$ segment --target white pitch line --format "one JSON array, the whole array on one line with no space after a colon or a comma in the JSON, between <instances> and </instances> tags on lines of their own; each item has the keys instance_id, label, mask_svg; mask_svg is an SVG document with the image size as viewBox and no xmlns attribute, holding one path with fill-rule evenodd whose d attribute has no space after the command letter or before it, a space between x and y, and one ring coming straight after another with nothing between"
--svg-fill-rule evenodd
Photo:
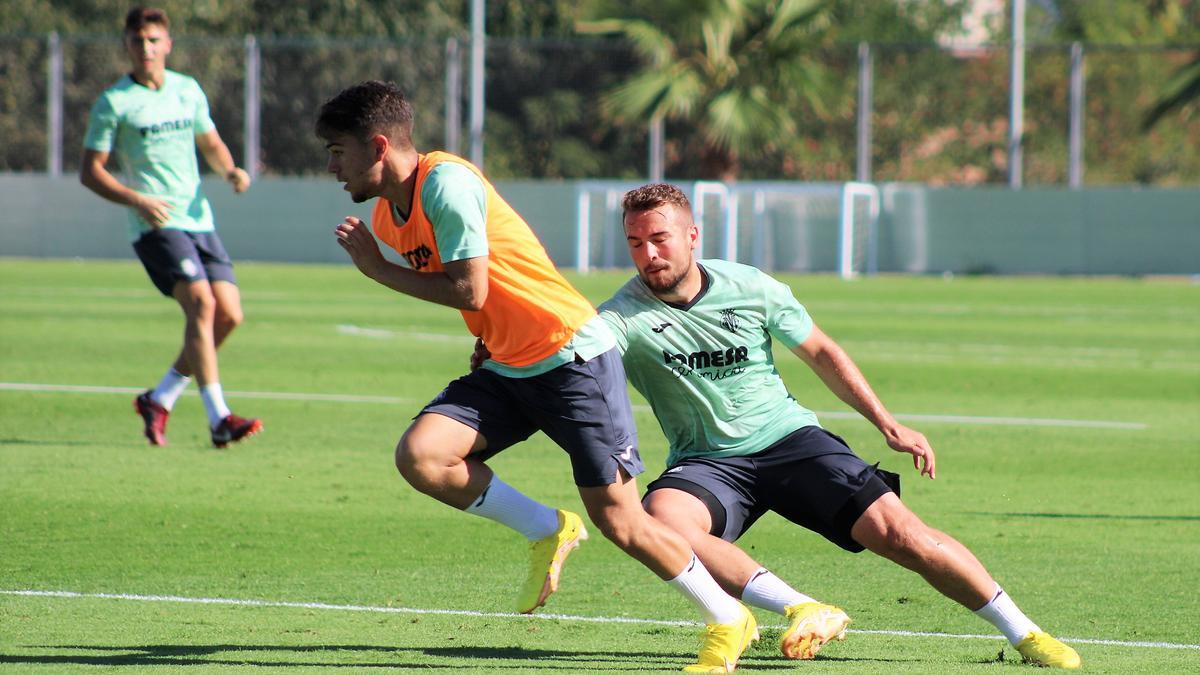
<instances>
[{"instance_id":1,"label":"white pitch line","mask_svg":"<svg viewBox=\"0 0 1200 675\"><path fill-rule=\"evenodd\" d=\"M1145 423L1116 421L1022 417L946 415L908 413L895 413L897 419L931 423L1010 426L1057 427L1104 429L1143 430L1149 426ZM402 404L425 403L416 399L385 396L312 393L235 391L226 390L226 396L260 399L358 403ZM140 394L145 388L104 386L0 382L0 391L56 392L100 394ZM843 411L813 411L820 418L867 421L857 413ZM634 405L635 410L649 412L650 408L644 405ZM199 395L193 390L184 393L188 395Z\"/></svg>"},{"instance_id":2,"label":"white pitch line","mask_svg":"<svg viewBox=\"0 0 1200 675\"><path fill-rule=\"evenodd\" d=\"M698 626L699 622L660 620L623 617L605 617L556 614L525 614L463 610L431 609L332 604L328 603L273 601L222 598L106 593L84 593L69 591L20 590L0 590L0 595L39 597L118 600L274 608L294 608L358 612L464 616L487 618L520 618L598 623L614 623L689 627ZM1142 648L1200 650L1200 644L1136 641L1126 641L1080 638L1060 638L1070 643ZM959 639L1002 640L1002 636L915 631L850 629L850 633ZM781 629L785 626L768 626Z\"/></svg>"},{"instance_id":3,"label":"white pitch line","mask_svg":"<svg viewBox=\"0 0 1200 675\"><path fill-rule=\"evenodd\" d=\"M356 403L402 404L418 402L416 399L387 396L275 392L233 391L226 390L225 396L261 399ZM51 392L93 394L139 394L145 391L144 387L127 387L80 385L59 385L49 384L0 382L0 391L23 391L39 393ZM183 392L186 396L199 396L198 392L191 390Z\"/></svg>"}]
</instances>

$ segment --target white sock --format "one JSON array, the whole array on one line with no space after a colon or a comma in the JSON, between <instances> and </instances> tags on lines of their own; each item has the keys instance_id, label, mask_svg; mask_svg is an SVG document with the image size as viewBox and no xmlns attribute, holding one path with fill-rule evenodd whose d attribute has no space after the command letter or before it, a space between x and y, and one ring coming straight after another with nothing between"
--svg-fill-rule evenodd
<instances>
[{"instance_id":1,"label":"white sock","mask_svg":"<svg viewBox=\"0 0 1200 675\"><path fill-rule=\"evenodd\" d=\"M200 393L205 407L209 422L211 428L216 428L224 418L231 413L224 399L222 386L218 383L211 383L200 387Z\"/></svg>"},{"instance_id":2,"label":"white sock","mask_svg":"<svg viewBox=\"0 0 1200 675\"><path fill-rule=\"evenodd\" d=\"M175 403L191 381L190 377L181 374L171 366L166 372L160 382L150 394L150 398L168 411L172 410Z\"/></svg>"},{"instance_id":3,"label":"white sock","mask_svg":"<svg viewBox=\"0 0 1200 675\"><path fill-rule=\"evenodd\" d=\"M1031 631L1040 631L1041 629L1027 617L1023 613L998 584L996 594L991 601L974 613L999 629L1014 647Z\"/></svg>"},{"instance_id":4,"label":"white sock","mask_svg":"<svg viewBox=\"0 0 1200 675\"><path fill-rule=\"evenodd\" d=\"M529 498L502 481L494 474L491 482L478 499L464 510L469 513L481 516L503 524L519 532L532 542L556 533L559 526L557 510L551 508Z\"/></svg>"},{"instance_id":5,"label":"white sock","mask_svg":"<svg viewBox=\"0 0 1200 675\"><path fill-rule=\"evenodd\" d=\"M797 591L771 572L761 567L748 581L742 591L742 601L749 605L774 612L786 616L786 607L803 603L818 602L811 597Z\"/></svg>"},{"instance_id":6,"label":"white sock","mask_svg":"<svg viewBox=\"0 0 1200 675\"><path fill-rule=\"evenodd\" d=\"M666 583L678 591L700 609L707 624L720 624L736 622L741 616L741 604L724 592L702 563L693 555L691 562L679 575Z\"/></svg>"}]
</instances>

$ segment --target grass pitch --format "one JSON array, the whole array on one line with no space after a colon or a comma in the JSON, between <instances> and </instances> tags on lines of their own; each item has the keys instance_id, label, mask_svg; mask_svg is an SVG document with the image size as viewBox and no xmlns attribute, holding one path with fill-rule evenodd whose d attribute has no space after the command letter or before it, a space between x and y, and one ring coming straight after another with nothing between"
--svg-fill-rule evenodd
<instances>
[{"instance_id":1,"label":"grass pitch","mask_svg":"<svg viewBox=\"0 0 1200 675\"><path fill-rule=\"evenodd\" d=\"M572 557L545 618L510 615L516 588L524 572L525 548L517 535L435 503L409 489L392 468L392 449L411 416L448 381L465 371L471 343L456 312L404 298L365 280L352 267L243 264L238 268L248 320L221 353L222 380L234 410L265 419L264 434L221 452L210 447L199 397L184 396L171 418L168 448L146 447L130 400L159 377L179 346L180 312L152 289L136 262L2 261L0 274L0 672L76 672L111 666L134 672L344 672L373 669L524 673L676 671L694 657L699 629L690 606L597 534ZM907 459L887 449L871 426L853 417L798 360L780 351L779 366L793 394L862 455L904 475L904 498L926 521L970 546L1030 617L1079 649L1087 672L1200 672L1200 606L1194 593L1200 556L1200 287L1185 282L1112 279L875 278L846 283L825 277L785 277L820 325L850 351L891 411L929 436L938 455L938 480L920 480ZM853 555L770 515L741 541L755 556L802 591L845 608L854 620L847 642L830 645L811 663L788 662L772 643L783 620L759 611L765 639L745 656L742 672L889 673L1031 672L989 625L934 592L919 578L869 554ZM580 509L565 456L540 434L491 462L504 479L546 503ZM650 477L661 471L665 448L655 421L641 404L637 419ZM605 299L629 273L598 273L574 280L595 303Z\"/></svg>"}]
</instances>

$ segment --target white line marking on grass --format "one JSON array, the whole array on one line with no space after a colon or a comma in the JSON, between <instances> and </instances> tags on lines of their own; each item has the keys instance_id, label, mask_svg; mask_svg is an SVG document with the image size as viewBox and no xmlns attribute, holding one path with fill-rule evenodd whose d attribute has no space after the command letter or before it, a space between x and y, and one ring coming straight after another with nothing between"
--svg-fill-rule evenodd
<instances>
[{"instance_id":1,"label":"white line marking on grass","mask_svg":"<svg viewBox=\"0 0 1200 675\"><path fill-rule=\"evenodd\" d=\"M1143 430L1149 427L1146 423L1116 421L1017 417L946 415L898 413L894 417L903 420L938 423L1011 426L1054 427L1137 430ZM284 392L227 391L226 396L260 399L360 403L401 404L424 403L416 399L385 396ZM0 391L57 392L95 394L140 394L145 388L104 386L0 382ZM843 411L814 411L817 416L832 419L867 421L857 413ZM650 412L650 407L643 405L633 405L634 409L643 412ZM192 396L199 395L195 390L184 392Z\"/></svg>"},{"instance_id":2,"label":"white line marking on grass","mask_svg":"<svg viewBox=\"0 0 1200 675\"><path fill-rule=\"evenodd\" d=\"M1014 426L1034 426L1144 430L1149 426L1145 423L1116 421L1018 417L942 415L907 413L894 413L895 418L922 422ZM850 419L866 421L860 414L848 412L823 412L813 411L820 417L839 419Z\"/></svg>"},{"instance_id":3,"label":"white line marking on grass","mask_svg":"<svg viewBox=\"0 0 1200 675\"><path fill-rule=\"evenodd\" d=\"M119 600L275 608L293 608L359 612L465 616L488 618L521 618L599 623L613 623L691 627L701 625L694 621L675 621L621 617L585 616L547 613L526 615L514 613L459 610L332 604L328 603L273 601L242 599L106 593L84 593L68 591L22 590L0 590L0 595L40 597ZM1080 638L1060 638L1069 643L1148 648L1200 650L1200 644L1136 641L1126 641ZM847 632L865 634L962 639L1004 640L1002 636L895 630L851 629ZM785 628L780 624L771 628Z\"/></svg>"},{"instance_id":4,"label":"white line marking on grass","mask_svg":"<svg viewBox=\"0 0 1200 675\"><path fill-rule=\"evenodd\" d=\"M289 400L358 403L402 404L416 402L416 399L384 396L275 392L225 391L225 396L277 400ZM0 391L56 392L94 394L141 394L146 388L79 385L62 385L0 382ZM186 391L184 395L199 396L198 391Z\"/></svg>"},{"instance_id":5,"label":"white line marking on grass","mask_svg":"<svg viewBox=\"0 0 1200 675\"><path fill-rule=\"evenodd\" d=\"M337 332L344 335L360 336L376 339L391 339L404 338L427 341L433 341L443 343L448 342L454 345L463 344L474 344L475 337L464 337L460 333L450 334L410 331L396 331L387 329L363 327L351 324L340 324L335 327Z\"/></svg>"}]
</instances>

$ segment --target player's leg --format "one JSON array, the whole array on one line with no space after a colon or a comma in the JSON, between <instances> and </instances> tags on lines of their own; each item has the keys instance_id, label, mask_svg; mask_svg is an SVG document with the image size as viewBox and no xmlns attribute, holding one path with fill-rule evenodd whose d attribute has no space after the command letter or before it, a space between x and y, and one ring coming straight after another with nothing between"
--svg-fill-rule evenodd
<instances>
[{"instance_id":1,"label":"player's leg","mask_svg":"<svg viewBox=\"0 0 1200 675\"><path fill-rule=\"evenodd\" d=\"M212 379L208 380L197 374L206 411L209 416L213 444L218 448L258 433L263 427L261 420L242 417L231 412L224 399L217 362L217 350L243 318L240 295L229 257L215 232L185 233L203 266L212 305L211 312L205 314L206 332L204 339L210 343L204 347L200 368L212 371ZM187 343L181 361L190 363Z\"/></svg>"},{"instance_id":2,"label":"player's leg","mask_svg":"<svg viewBox=\"0 0 1200 675\"><path fill-rule=\"evenodd\" d=\"M842 609L822 603L798 591L761 565L733 543L762 515L763 507L755 504L757 456L684 461L650 484L643 502L648 512L682 535L726 591L748 604L780 614L790 621L780 640L781 651L790 658L810 659L830 640L843 639L850 620Z\"/></svg>"},{"instance_id":3,"label":"player's leg","mask_svg":"<svg viewBox=\"0 0 1200 675\"><path fill-rule=\"evenodd\" d=\"M193 242L181 230L157 229L146 232L132 245L136 254L156 288L166 297L174 298L177 285L205 280L202 262ZM136 397L134 401L134 408L143 419L145 435L152 445L164 445L167 419L176 401L190 383L191 366L185 363L182 350L174 366L167 369L157 386Z\"/></svg>"},{"instance_id":4,"label":"player's leg","mask_svg":"<svg viewBox=\"0 0 1200 675\"><path fill-rule=\"evenodd\" d=\"M213 346L218 351L229 336L244 320L240 298L240 291L236 285L230 282L210 280L210 286L215 302L213 321ZM191 377L191 368L187 361L186 354L181 350L173 366L176 371L187 377Z\"/></svg>"},{"instance_id":5,"label":"player's leg","mask_svg":"<svg viewBox=\"0 0 1200 675\"><path fill-rule=\"evenodd\" d=\"M637 435L619 353L614 349L587 360L581 358L533 378L521 387L522 404L537 421L539 427L571 456L574 479L593 523L617 546L657 574L699 609L708 625L699 658L688 670L703 672L732 668L751 641L758 638L757 626L750 611L721 588L681 536L650 516L641 506L635 475L645 470L637 449Z\"/></svg>"},{"instance_id":6,"label":"player's leg","mask_svg":"<svg viewBox=\"0 0 1200 675\"><path fill-rule=\"evenodd\" d=\"M194 377L201 388L212 383L219 383L219 375L213 331L216 303L211 286L206 278L198 280L180 280L175 283L172 294L184 314L185 326L181 353L189 373L184 373Z\"/></svg>"},{"instance_id":7,"label":"player's leg","mask_svg":"<svg viewBox=\"0 0 1200 675\"><path fill-rule=\"evenodd\" d=\"M859 518L851 530L852 537L869 550L919 574L939 592L969 609L975 610L987 603L995 593L996 584L983 566L973 554L953 538L928 526L906 507L894 493L890 492L879 497Z\"/></svg>"},{"instance_id":8,"label":"player's leg","mask_svg":"<svg viewBox=\"0 0 1200 675\"><path fill-rule=\"evenodd\" d=\"M405 432L398 443L395 456L396 466L402 477L415 489L444 503L459 509L465 509L478 499L492 480L493 472L485 463L469 456L486 448L486 439L475 429L462 422L439 413L426 412L419 415Z\"/></svg>"},{"instance_id":9,"label":"player's leg","mask_svg":"<svg viewBox=\"0 0 1200 675\"><path fill-rule=\"evenodd\" d=\"M686 667L685 672L723 672L734 667L744 651L758 636L757 625L750 611L721 588L683 537L649 515L640 505L636 480L622 469L618 470L617 480L609 485L597 487L580 487L580 494L591 519L608 539L659 576L701 611L707 625L704 641L696 664Z\"/></svg>"},{"instance_id":10,"label":"player's leg","mask_svg":"<svg viewBox=\"0 0 1200 675\"><path fill-rule=\"evenodd\" d=\"M851 536L870 550L919 574L934 588L994 625L1026 659L1041 665L1069 668L1079 668L1080 660L1074 650L1050 636L1024 614L994 580L974 554L952 537L925 524L892 492L881 496L868 507L852 528Z\"/></svg>"},{"instance_id":11,"label":"player's leg","mask_svg":"<svg viewBox=\"0 0 1200 675\"><path fill-rule=\"evenodd\" d=\"M228 337L244 320L240 297L232 262L220 239L215 232L194 233L190 232L183 235L190 245L189 255L199 262L209 283L215 305L213 310L212 331L214 350L218 350ZM186 354L182 349L174 365L175 370L186 377L193 374Z\"/></svg>"},{"instance_id":12,"label":"player's leg","mask_svg":"<svg viewBox=\"0 0 1200 675\"><path fill-rule=\"evenodd\" d=\"M453 382L427 406L401 438L396 450L396 466L405 480L417 490L451 506L502 524L522 534L530 544L530 571L518 594L517 611L532 612L556 589L563 561L587 534L577 514L551 508L527 497L500 479L484 462L487 458L532 434L535 427L523 417L512 396L505 391L506 379L487 371L477 371Z\"/></svg>"},{"instance_id":13,"label":"player's leg","mask_svg":"<svg viewBox=\"0 0 1200 675\"><path fill-rule=\"evenodd\" d=\"M215 319L217 302L211 285L207 280L193 281L180 281L176 283L173 293L185 316L185 327L182 352L186 361L199 384L201 396L208 419L213 444L220 448L258 433L262 428L261 420L251 418L244 418L232 413L225 399L219 376L215 336Z\"/></svg>"}]
</instances>

